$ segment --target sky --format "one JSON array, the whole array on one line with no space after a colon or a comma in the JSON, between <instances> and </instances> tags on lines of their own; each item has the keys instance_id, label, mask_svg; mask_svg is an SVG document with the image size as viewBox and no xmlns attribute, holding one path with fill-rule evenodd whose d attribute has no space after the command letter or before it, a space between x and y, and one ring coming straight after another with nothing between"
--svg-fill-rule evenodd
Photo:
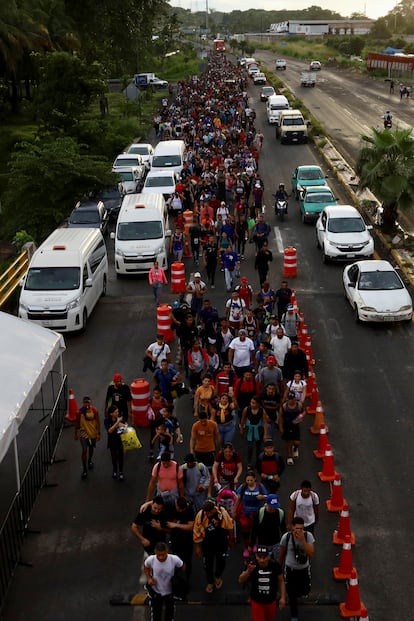
<instances>
[{"instance_id":1,"label":"sky","mask_svg":"<svg viewBox=\"0 0 414 621\"><path fill-rule=\"evenodd\" d=\"M207 2L209 10L228 12L235 10L243 11L253 8L267 10L283 10L283 8L295 9L299 9L314 5L334 11L338 11L341 15L348 16L354 12L361 12L374 19L384 16L398 4L398 0L347 0L346 9L342 0L320 0L310 1L308 5L301 0L285 0L282 2L276 2L273 0L262 0L258 6L253 0L239 0L235 5L234 0L172 0L172 6L178 6L184 9L189 9L194 12L201 11L205 11Z\"/></svg>"}]
</instances>

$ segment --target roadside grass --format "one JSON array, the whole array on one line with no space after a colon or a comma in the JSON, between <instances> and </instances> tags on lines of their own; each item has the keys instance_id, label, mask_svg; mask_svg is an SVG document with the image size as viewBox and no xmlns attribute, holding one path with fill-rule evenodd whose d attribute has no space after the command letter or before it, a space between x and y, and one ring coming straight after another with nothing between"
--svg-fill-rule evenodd
<instances>
[{"instance_id":1,"label":"roadside grass","mask_svg":"<svg viewBox=\"0 0 414 621\"><path fill-rule=\"evenodd\" d=\"M266 49L275 52L276 56L281 57L287 56L308 61L315 60L320 60L322 63L327 61L330 58L339 56L338 51L333 48L328 47L322 39L311 39L313 40L301 39L284 38L276 42L268 43L253 42L258 49Z\"/></svg>"}]
</instances>

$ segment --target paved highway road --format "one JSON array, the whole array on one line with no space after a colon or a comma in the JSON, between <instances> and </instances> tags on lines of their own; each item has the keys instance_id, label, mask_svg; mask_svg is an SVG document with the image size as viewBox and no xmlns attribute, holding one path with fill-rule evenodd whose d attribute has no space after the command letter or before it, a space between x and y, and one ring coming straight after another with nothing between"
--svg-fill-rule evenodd
<instances>
[{"instance_id":1,"label":"paved highway road","mask_svg":"<svg viewBox=\"0 0 414 621\"><path fill-rule=\"evenodd\" d=\"M291 198L288 219L279 227L270 209L266 212L283 247L293 244L298 250L299 274L294 284L299 303L312 337L318 384L335 453L336 469L342 474L345 494L351 509L351 522L357 538L353 561L359 571L361 593L372 619L412 619L411 601L410 519L413 512L411 450L413 386L409 379L413 369L412 326L358 326L345 302L341 286L341 266L324 266L316 246L313 226L301 224L297 203ZM138 589L142 554L128 527L144 494L149 472L145 450L126 456L126 482L122 484L112 481L109 457L103 440L96 455L96 469L85 483L80 480L79 446L73 441L72 429L65 430L57 455L68 461L53 466L48 480L59 485L42 490L31 524L41 532L28 537L23 558L34 563L33 569L19 566L2 619L6 621L89 619L142 619L144 608L111 608L107 601L113 592L135 593ZM142 353L155 334L155 312L146 278L118 281L113 274L108 285L108 297L100 302L84 335L67 337L66 368L78 401L87 392L101 409L106 387L114 372L121 372L129 382L140 374ZM267 126L257 87L251 91L265 139L260 168L265 184L267 205L278 181L284 180L288 187L291 172L297 164L319 163L311 146L281 146L274 138L274 130ZM321 522L317 530L317 551L313 575L314 591L333 601L345 597L345 587L332 581L332 567L338 563L339 550L331 544L332 531L337 525L337 516L328 514L323 506ZM317 440L307 432L312 420L305 420L302 427L304 440L299 463L285 473L281 489L282 502L286 506L288 493L297 487L303 477L310 477L323 501L330 496L327 484L318 484L316 473L320 466L310 453ZM329 621L340 618L337 606L305 606L301 618L310 621ZM176 619L188 619L196 614L205 621L213 614L227 614L228 607L181 607ZM240 551L233 551L225 578L225 590L239 596L236 577L240 567ZM188 397L182 398L177 409L185 431L185 443L177 451L181 459L187 451L188 433L192 420ZM271 241L275 259L270 273L272 285L277 287L282 275L282 258L275 239ZM202 568L196 561L193 578L194 600L204 601ZM257 289L258 280L253 268L253 250L251 245L242 269ZM227 296L221 274L212 297L216 306L222 310ZM235 605L230 613L245 621L251 617L248 607ZM278 616L282 621L288 618L286 611ZM339 187L335 193L344 199Z\"/></svg>"}]
</instances>

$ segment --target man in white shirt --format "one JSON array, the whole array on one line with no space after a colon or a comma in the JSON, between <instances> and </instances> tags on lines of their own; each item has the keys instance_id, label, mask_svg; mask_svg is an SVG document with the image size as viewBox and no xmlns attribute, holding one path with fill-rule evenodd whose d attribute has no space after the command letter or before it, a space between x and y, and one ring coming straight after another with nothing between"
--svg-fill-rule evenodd
<instances>
[{"instance_id":1,"label":"man in white shirt","mask_svg":"<svg viewBox=\"0 0 414 621\"><path fill-rule=\"evenodd\" d=\"M245 329L239 329L239 336L232 340L229 347L229 360L232 365L237 376L241 378L245 371L250 371L253 361L253 357L255 352L255 348L252 340L247 337L247 333Z\"/></svg>"},{"instance_id":2,"label":"man in white shirt","mask_svg":"<svg viewBox=\"0 0 414 621\"><path fill-rule=\"evenodd\" d=\"M245 316L246 310L246 305L245 301L241 298L238 291L233 291L230 299L226 303L226 317L229 323L229 326L235 330L236 336L242 324Z\"/></svg>"},{"instance_id":3,"label":"man in white shirt","mask_svg":"<svg viewBox=\"0 0 414 621\"><path fill-rule=\"evenodd\" d=\"M145 353L146 357L148 357L152 364L153 370L158 367L161 367L161 360L166 359L169 364L171 363L171 351L169 346L165 343L163 334L160 333L155 336L157 340L149 345Z\"/></svg>"},{"instance_id":4,"label":"man in white shirt","mask_svg":"<svg viewBox=\"0 0 414 621\"><path fill-rule=\"evenodd\" d=\"M144 563L144 570L147 580L148 589L150 597L151 617L152 621L162 621L162 610L165 605L165 621L174 621L175 601L173 595L171 582L176 569L183 567L184 563L178 556L168 553L167 543L160 542L155 545L155 554L148 557Z\"/></svg>"},{"instance_id":5,"label":"man in white shirt","mask_svg":"<svg viewBox=\"0 0 414 621\"><path fill-rule=\"evenodd\" d=\"M270 344L275 356L279 366L283 373L283 368L285 356L291 346L291 341L289 337L284 334L284 329L280 326L276 331L276 336L271 339Z\"/></svg>"}]
</instances>

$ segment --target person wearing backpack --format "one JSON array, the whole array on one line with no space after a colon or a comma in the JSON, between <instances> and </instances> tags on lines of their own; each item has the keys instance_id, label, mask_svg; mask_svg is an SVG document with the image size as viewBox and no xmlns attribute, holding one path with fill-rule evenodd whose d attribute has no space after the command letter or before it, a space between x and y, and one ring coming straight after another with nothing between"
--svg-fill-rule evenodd
<instances>
[{"instance_id":1,"label":"person wearing backpack","mask_svg":"<svg viewBox=\"0 0 414 621\"><path fill-rule=\"evenodd\" d=\"M184 494L187 500L192 503L196 511L201 509L207 497L207 493L210 483L210 474L208 468L201 462L197 461L193 452L186 455L182 468L184 485Z\"/></svg>"},{"instance_id":2,"label":"person wearing backpack","mask_svg":"<svg viewBox=\"0 0 414 621\"><path fill-rule=\"evenodd\" d=\"M309 594L311 586L310 561L313 557L315 552L314 545L315 540L311 532L305 532L304 521L302 517L295 517L292 521L292 530L283 535L280 542L280 548L279 563L284 569L286 588L289 600L291 621L298 621L298 598Z\"/></svg>"},{"instance_id":3,"label":"person wearing backpack","mask_svg":"<svg viewBox=\"0 0 414 621\"><path fill-rule=\"evenodd\" d=\"M153 467L150 480L147 488L146 501L150 501L156 489L156 494L162 497L166 505L173 503L178 496L184 496L183 470L176 461L172 460L170 452L164 451L161 456L161 460Z\"/></svg>"},{"instance_id":4,"label":"person wearing backpack","mask_svg":"<svg viewBox=\"0 0 414 621\"><path fill-rule=\"evenodd\" d=\"M233 490L238 487L240 477L241 477L243 466L240 454L234 448L231 442L227 442L223 445L223 449L217 452L212 469L212 482L217 488L226 487L231 490ZM211 485L209 492L211 494L211 489Z\"/></svg>"},{"instance_id":5,"label":"person wearing backpack","mask_svg":"<svg viewBox=\"0 0 414 621\"><path fill-rule=\"evenodd\" d=\"M266 498L267 494L267 490L264 485L257 481L255 472L252 470L248 470L245 477L245 482L236 489L237 497L233 512L233 517L239 524L244 547L243 558L249 558L249 552L248 548L249 544L251 531L255 515L259 510Z\"/></svg>"},{"instance_id":6,"label":"person wearing backpack","mask_svg":"<svg viewBox=\"0 0 414 621\"><path fill-rule=\"evenodd\" d=\"M265 505L261 507L254 517L250 539L249 552L253 552L256 546L266 546L273 559L278 561L280 549L280 540L282 536L286 531L285 514L284 510L281 508L278 496L275 494L269 494L266 499Z\"/></svg>"},{"instance_id":7,"label":"person wearing backpack","mask_svg":"<svg viewBox=\"0 0 414 621\"><path fill-rule=\"evenodd\" d=\"M256 464L256 470L260 476L260 480L264 483L269 491L273 494L277 492L280 486L280 477L284 471L285 467L285 463L283 458L275 449L273 440L267 438L264 442L263 452L259 454Z\"/></svg>"}]
</instances>

